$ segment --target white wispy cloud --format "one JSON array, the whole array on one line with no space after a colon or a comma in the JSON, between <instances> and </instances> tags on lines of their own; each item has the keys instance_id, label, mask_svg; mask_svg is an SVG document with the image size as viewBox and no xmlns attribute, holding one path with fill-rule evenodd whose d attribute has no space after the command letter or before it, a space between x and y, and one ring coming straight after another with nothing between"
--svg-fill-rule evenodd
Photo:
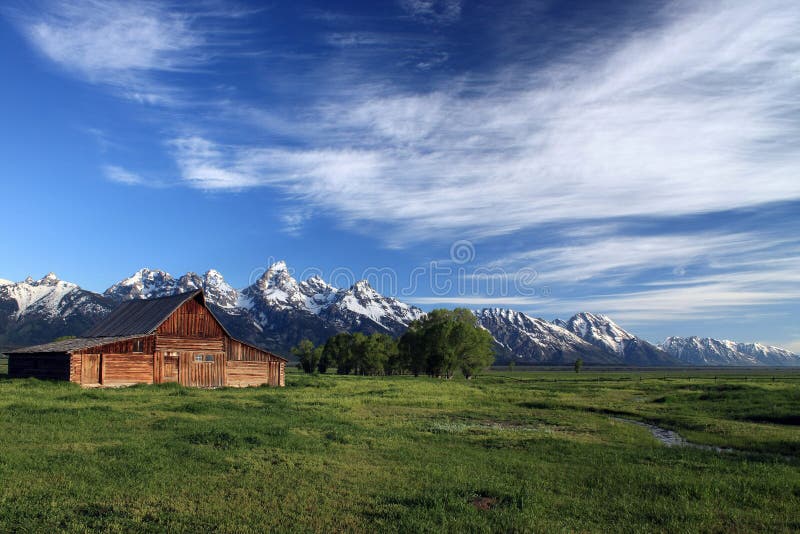
<instances>
[{"instance_id":1,"label":"white wispy cloud","mask_svg":"<svg viewBox=\"0 0 800 534\"><path fill-rule=\"evenodd\" d=\"M303 228L310 215L307 211L299 210L295 210L288 213L284 213L281 217L281 221L283 224L281 231L289 235L294 236L300 235Z\"/></svg>"},{"instance_id":2,"label":"white wispy cloud","mask_svg":"<svg viewBox=\"0 0 800 534\"><path fill-rule=\"evenodd\" d=\"M606 283L617 283L653 270L662 270L677 276L684 276L690 268L700 268L731 269L756 266L765 267L775 255L800 254L800 245L796 239L771 236L756 232L728 233L712 232L693 232L682 234L641 235L626 235L616 234L582 240L572 240L566 245L542 248L515 254L493 261L492 265L511 271L523 267L536 269L541 282L569 283L601 280Z\"/></svg>"},{"instance_id":3,"label":"white wispy cloud","mask_svg":"<svg viewBox=\"0 0 800 534\"><path fill-rule=\"evenodd\" d=\"M145 180L139 175L118 166L108 165L103 168L103 170L107 178L111 181L127 185L141 185L145 183Z\"/></svg>"},{"instance_id":4,"label":"white wispy cloud","mask_svg":"<svg viewBox=\"0 0 800 534\"><path fill-rule=\"evenodd\" d=\"M331 194L348 194L359 196L364 183L380 179L380 162L373 153L344 150L313 150L294 151L285 149L257 148L219 145L199 136L172 139L169 144L173 149L184 181L197 188L208 190L239 190L259 185L271 185L283 188L289 195L304 196L311 194L318 198Z\"/></svg>"},{"instance_id":5,"label":"white wispy cloud","mask_svg":"<svg viewBox=\"0 0 800 534\"><path fill-rule=\"evenodd\" d=\"M277 151L245 145L228 148L235 156L225 164L215 154L207 161L193 159L193 167L207 167L224 179L202 180L183 174L192 186L236 189L278 183L321 210L336 212L345 221L372 220L396 225L392 238L399 241L423 240L433 232L471 232L481 235L501 234L553 221L703 213L800 198L800 184L795 175L800 163L796 140L800 134L800 32L800 10L793 1L771 0L757 3L709 2L666 11L660 26L612 45L596 46L549 67L531 71L518 66L487 81L454 80L438 91L418 94L371 87L357 95L319 104L306 140L316 148ZM367 161L371 172L354 172L342 188L342 170L363 169Z\"/></svg>"},{"instance_id":6,"label":"white wispy cloud","mask_svg":"<svg viewBox=\"0 0 800 534\"><path fill-rule=\"evenodd\" d=\"M67 0L58 2L45 2L35 11L14 10L10 13L28 39L42 55L69 71L93 83L109 85L129 99L148 104L169 104L174 102L177 88L161 82L154 74L181 71L196 66L207 58L201 51L204 44L204 35L192 28L193 17L179 12L160 2L148 1L125 2L114 0Z\"/></svg>"},{"instance_id":7,"label":"white wispy cloud","mask_svg":"<svg viewBox=\"0 0 800 534\"><path fill-rule=\"evenodd\" d=\"M573 301L575 308L600 310L622 320L638 323L693 319L707 320L736 317L748 309L796 302L800 297L800 279L793 270L753 272L729 273L690 281L682 286L666 286L661 288L634 292L623 292Z\"/></svg>"},{"instance_id":8,"label":"white wispy cloud","mask_svg":"<svg viewBox=\"0 0 800 534\"><path fill-rule=\"evenodd\" d=\"M130 170L118 165L104 165L101 169L103 174L107 180L117 183L129 186L135 186L153 188L159 189L173 186L174 184L165 181L157 176L153 176L147 173L142 173Z\"/></svg>"},{"instance_id":9,"label":"white wispy cloud","mask_svg":"<svg viewBox=\"0 0 800 534\"><path fill-rule=\"evenodd\" d=\"M399 4L408 14L417 19L429 23L446 24L450 24L460 19L462 7L461 0L400 0Z\"/></svg>"}]
</instances>

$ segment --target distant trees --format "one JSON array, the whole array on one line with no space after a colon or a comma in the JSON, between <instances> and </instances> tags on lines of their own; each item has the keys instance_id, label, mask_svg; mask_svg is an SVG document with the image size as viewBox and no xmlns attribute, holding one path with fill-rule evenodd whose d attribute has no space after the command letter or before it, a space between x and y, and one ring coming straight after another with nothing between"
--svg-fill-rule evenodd
<instances>
[{"instance_id":1,"label":"distant trees","mask_svg":"<svg viewBox=\"0 0 800 534\"><path fill-rule=\"evenodd\" d=\"M575 373L579 373L583 367L583 363L584 363L582 358L578 358L574 363L574 367Z\"/></svg>"},{"instance_id":2,"label":"distant trees","mask_svg":"<svg viewBox=\"0 0 800 534\"><path fill-rule=\"evenodd\" d=\"M492 348L492 337L489 332L479 327L475 316L468 309L440 310L433 311L423 318L412 322L407 331L397 340L385 334L339 333L328 339L324 346L316 347L308 340L303 341L291 351L297 356L304 371L325 373L329 367L335 366L338 374L380 375L403 374L409 372L417 376L424 373L430 376L450 378L459 370L467 379L491 365L494 359Z\"/></svg>"}]
</instances>

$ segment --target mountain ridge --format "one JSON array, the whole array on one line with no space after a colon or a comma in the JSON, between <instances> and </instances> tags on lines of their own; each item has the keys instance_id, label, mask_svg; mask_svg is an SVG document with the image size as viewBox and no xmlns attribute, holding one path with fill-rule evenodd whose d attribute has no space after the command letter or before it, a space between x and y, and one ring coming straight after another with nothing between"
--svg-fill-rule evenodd
<instances>
[{"instance_id":1,"label":"mountain ridge","mask_svg":"<svg viewBox=\"0 0 800 534\"><path fill-rule=\"evenodd\" d=\"M163 270L143 268L114 284L102 293L88 291L51 273L38 280L29 277L19 283L0 278L0 349L49 341L60 335L79 335L121 303L130 299L153 298L202 289L212 310L235 336L283 354L305 337L318 344L338 332L387 333L394 336L402 334L411 322L426 315L421 309L378 292L364 279L344 288L335 287L318 276L299 281L294 278L285 261L273 263L254 283L242 289L232 287L218 270L210 269L202 275L189 272L177 278ZM473 311L479 324L494 336L498 362L566 364L580 357L588 364L645 365L800 365L800 357L788 350L756 343L739 343L702 338L671 337L656 346L628 332L605 315L580 311L566 321L558 319L549 321L510 309L485 308ZM726 353L719 347L727 347L731 357L719 356ZM680 341L693 339L707 342Z\"/></svg>"},{"instance_id":2,"label":"mountain ridge","mask_svg":"<svg viewBox=\"0 0 800 534\"><path fill-rule=\"evenodd\" d=\"M747 343L696 336L682 337L670 336L658 346L678 359L683 363L695 365L730 365L734 366L767 365L783 366L790 365L800 365L800 356L786 349L758 343Z\"/></svg>"}]
</instances>

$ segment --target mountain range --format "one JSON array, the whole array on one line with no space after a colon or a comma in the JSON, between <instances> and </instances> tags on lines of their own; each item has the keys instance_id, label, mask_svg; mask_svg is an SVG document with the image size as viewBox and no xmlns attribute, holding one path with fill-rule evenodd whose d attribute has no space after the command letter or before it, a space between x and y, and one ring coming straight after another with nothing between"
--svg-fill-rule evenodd
<instances>
[{"instance_id":1,"label":"mountain range","mask_svg":"<svg viewBox=\"0 0 800 534\"><path fill-rule=\"evenodd\" d=\"M261 277L248 287L238 290L229 285L218 271L210 270L203 275L188 273L177 278L161 270L142 269L99 294L61 280L53 272L39 280L26 279L18 283L0 279L0 350L49 341L60 336L79 335L110 312L114 307L127 300L153 298L200 289L204 290L208 304L233 335L285 355L304 337L320 344L337 332L387 333L394 336L402 334L411 322L426 315L421 309L379 293L364 279L347 288L334 287L317 276L298 282L284 261L272 265ZM474 311L479 324L494 336L498 363L567 364L580 357L588 364L639 365L800 365L800 357L784 349L757 344L693 337L670 337L656 346L626 331L607 316L582 311L569 319L549 321L509 309L487 308Z\"/></svg>"}]
</instances>

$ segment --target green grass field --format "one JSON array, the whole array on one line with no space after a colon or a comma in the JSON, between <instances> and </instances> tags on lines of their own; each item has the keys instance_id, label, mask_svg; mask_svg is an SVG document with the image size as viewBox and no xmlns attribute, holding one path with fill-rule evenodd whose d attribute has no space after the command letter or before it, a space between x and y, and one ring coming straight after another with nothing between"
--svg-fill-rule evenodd
<instances>
[{"instance_id":1,"label":"green grass field","mask_svg":"<svg viewBox=\"0 0 800 534\"><path fill-rule=\"evenodd\" d=\"M286 388L195 390L172 386L147 386L111 390L83 389L70 384L0 378L0 531L320 531L626 531L787 532L800 530L800 374L717 373L628 373L492 372L469 381L403 377L305 376L289 373ZM620 421L616 417L652 422L677 431L692 442L738 449L729 453L661 445L646 428Z\"/></svg>"}]
</instances>

